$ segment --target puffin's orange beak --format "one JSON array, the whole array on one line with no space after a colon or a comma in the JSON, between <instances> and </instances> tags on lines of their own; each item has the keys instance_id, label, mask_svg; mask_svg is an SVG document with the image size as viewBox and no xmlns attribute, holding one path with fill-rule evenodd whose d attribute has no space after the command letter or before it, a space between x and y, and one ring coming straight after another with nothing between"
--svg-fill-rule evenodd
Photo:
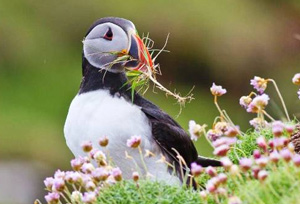
<instances>
[{"instance_id":1,"label":"puffin's orange beak","mask_svg":"<svg viewBox=\"0 0 300 204\"><path fill-rule=\"evenodd\" d=\"M137 61L128 62L125 66L129 67L134 70L138 70L146 72L149 68L152 70L153 70L153 62L147 48L141 39L137 34L132 34L131 39L131 45L129 50L129 54Z\"/></svg>"}]
</instances>

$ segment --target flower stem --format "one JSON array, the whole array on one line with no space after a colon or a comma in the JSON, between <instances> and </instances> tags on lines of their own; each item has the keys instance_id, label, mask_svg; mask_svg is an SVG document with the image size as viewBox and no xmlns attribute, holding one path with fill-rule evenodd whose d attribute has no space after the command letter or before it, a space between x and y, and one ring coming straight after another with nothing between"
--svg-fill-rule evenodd
<instances>
[{"instance_id":1,"label":"flower stem","mask_svg":"<svg viewBox=\"0 0 300 204\"><path fill-rule=\"evenodd\" d=\"M272 79L268 79L269 82L270 80L273 84L280 99L285 113L288 120L288 122L290 122L290 118L285 104L282 96L275 81Z\"/></svg>"},{"instance_id":2,"label":"flower stem","mask_svg":"<svg viewBox=\"0 0 300 204\"><path fill-rule=\"evenodd\" d=\"M265 110L262 110L262 113L265 115L273 122L276 120L268 114Z\"/></svg>"},{"instance_id":3,"label":"flower stem","mask_svg":"<svg viewBox=\"0 0 300 204\"><path fill-rule=\"evenodd\" d=\"M226 119L225 116L220 107L218 104L217 100L217 96L215 94L214 99L214 103L216 106L220 114L221 118L221 120L224 119Z\"/></svg>"}]
</instances>

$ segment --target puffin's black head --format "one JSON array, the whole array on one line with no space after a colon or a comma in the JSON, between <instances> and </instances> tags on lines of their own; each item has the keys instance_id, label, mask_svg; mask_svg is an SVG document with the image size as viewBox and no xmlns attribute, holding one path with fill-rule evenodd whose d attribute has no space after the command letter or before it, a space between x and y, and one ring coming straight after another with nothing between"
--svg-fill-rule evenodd
<instances>
[{"instance_id":1,"label":"puffin's black head","mask_svg":"<svg viewBox=\"0 0 300 204\"><path fill-rule=\"evenodd\" d=\"M83 41L83 60L87 60L93 67L101 69L105 69L111 72L115 73L119 73L124 71L125 67L136 69L141 69L144 65L152 67L153 65L151 58L147 49L142 41L138 35L136 29L134 25L131 21L125 19L112 17L108 17L97 20L89 29ZM119 60L122 55L129 55L130 59ZM118 63L115 63L117 59Z\"/></svg>"}]
</instances>

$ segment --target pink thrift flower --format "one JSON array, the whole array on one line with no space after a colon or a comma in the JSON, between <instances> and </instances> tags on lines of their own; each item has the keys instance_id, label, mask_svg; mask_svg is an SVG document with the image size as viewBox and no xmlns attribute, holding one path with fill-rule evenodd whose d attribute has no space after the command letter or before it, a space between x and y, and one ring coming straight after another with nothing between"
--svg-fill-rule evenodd
<instances>
[{"instance_id":1,"label":"pink thrift flower","mask_svg":"<svg viewBox=\"0 0 300 204\"><path fill-rule=\"evenodd\" d=\"M69 183L79 183L82 179L82 177L80 173L78 172L69 171L67 172L66 173L65 180Z\"/></svg>"},{"instance_id":2,"label":"pink thrift flower","mask_svg":"<svg viewBox=\"0 0 300 204\"><path fill-rule=\"evenodd\" d=\"M222 137L218 139L212 143L214 147L218 147L222 145L227 145L229 146L236 143L237 139L235 138L226 137Z\"/></svg>"},{"instance_id":3,"label":"pink thrift flower","mask_svg":"<svg viewBox=\"0 0 300 204\"><path fill-rule=\"evenodd\" d=\"M101 151L99 150L95 152L94 156L95 162L96 160L98 164L106 164L106 155Z\"/></svg>"},{"instance_id":4,"label":"pink thrift flower","mask_svg":"<svg viewBox=\"0 0 300 204\"><path fill-rule=\"evenodd\" d=\"M63 179L59 178L55 179L54 179L53 185L52 187L52 191L57 192L62 192L65 188L65 181Z\"/></svg>"},{"instance_id":5,"label":"pink thrift flower","mask_svg":"<svg viewBox=\"0 0 300 204\"><path fill-rule=\"evenodd\" d=\"M265 170L260 170L262 171L259 171L258 175L258 179L262 182L263 181L267 178L268 174L269 173Z\"/></svg>"},{"instance_id":6,"label":"pink thrift flower","mask_svg":"<svg viewBox=\"0 0 300 204\"><path fill-rule=\"evenodd\" d=\"M62 178L60 179L64 179L65 175L65 172L58 169L55 173L54 176L55 179Z\"/></svg>"},{"instance_id":7,"label":"pink thrift flower","mask_svg":"<svg viewBox=\"0 0 300 204\"><path fill-rule=\"evenodd\" d=\"M206 171L206 173L212 177L213 177L217 176L217 172L215 168L211 166L208 166L205 171Z\"/></svg>"},{"instance_id":8,"label":"pink thrift flower","mask_svg":"<svg viewBox=\"0 0 300 204\"><path fill-rule=\"evenodd\" d=\"M89 181L84 184L84 188L89 191L94 191L96 187L95 183L93 181Z\"/></svg>"},{"instance_id":9,"label":"pink thrift flower","mask_svg":"<svg viewBox=\"0 0 300 204\"><path fill-rule=\"evenodd\" d=\"M298 95L299 100L300 98L300 88L297 93Z\"/></svg>"},{"instance_id":10,"label":"pink thrift flower","mask_svg":"<svg viewBox=\"0 0 300 204\"><path fill-rule=\"evenodd\" d=\"M212 141L215 141L222 136L222 132L214 130L215 129L210 129L207 133L207 138Z\"/></svg>"},{"instance_id":11,"label":"pink thrift flower","mask_svg":"<svg viewBox=\"0 0 300 204\"><path fill-rule=\"evenodd\" d=\"M256 149L256 150L253 151L253 155L254 159L257 159L261 157L261 155L260 151Z\"/></svg>"},{"instance_id":12,"label":"pink thrift flower","mask_svg":"<svg viewBox=\"0 0 300 204\"><path fill-rule=\"evenodd\" d=\"M286 124L285 127L286 131L290 134L292 134L294 132L295 126L296 125L290 124Z\"/></svg>"},{"instance_id":13,"label":"pink thrift flower","mask_svg":"<svg viewBox=\"0 0 300 204\"><path fill-rule=\"evenodd\" d=\"M83 196L82 200L84 203L91 204L95 202L96 202L97 199L96 194L95 192L85 192Z\"/></svg>"},{"instance_id":14,"label":"pink thrift flower","mask_svg":"<svg viewBox=\"0 0 300 204\"><path fill-rule=\"evenodd\" d=\"M256 113L265 109L265 108L268 104L268 102L270 99L268 95L266 94L261 94L263 95L259 95L255 97L249 105L247 109L247 112L254 113Z\"/></svg>"},{"instance_id":15,"label":"pink thrift flower","mask_svg":"<svg viewBox=\"0 0 300 204\"><path fill-rule=\"evenodd\" d=\"M270 158L266 157L263 156L255 160L256 164L261 168L262 168L266 167L267 163L268 165L269 159Z\"/></svg>"},{"instance_id":16,"label":"pink thrift flower","mask_svg":"<svg viewBox=\"0 0 300 204\"><path fill-rule=\"evenodd\" d=\"M231 160L227 157L224 157L220 159L221 163L224 168L228 170L233 164Z\"/></svg>"},{"instance_id":17,"label":"pink thrift flower","mask_svg":"<svg viewBox=\"0 0 300 204\"><path fill-rule=\"evenodd\" d=\"M278 152L276 151L272 151L274 152L271 152L269 157L272 162L274 163L278 163L278 162L280 158L280 156Z\"/></svg>"},{"instance_id":18,"label":"pink thrift flower","mask_svg":"<svg viewBox=\"0 0 300 204\"><path fill-rule=\"evenodd\" d=\"M76 171L79 171L84 162L84 159L81 157L77 158L75 158L71 160L71 164L72 168Z\"/></svg>"},{"instance_id":19,"label":"pink thrift flower","mask_svg":"<svg viewBox=\"0 0 300 204\"><path fill-rule=\"evenodd\" d=\"M217 189L217 187L215 185L210 182L209 181L206 185L206 188L209 193L214 193Z\"/></svg>"},{"instance_id":20,"label":"pink thrift flower","mask_svg":"<svg viewBox=\"0 0 300 204\"><path fill-rule=\"evenodd\" d=\"M258 179L258 174L260 170L261 170L259 166L255 166L253 167L252 168L252 176L256 179Z\"/></svg>"},{"instance_id":21,"label":"pink thrift flower","mask_svg":"<svg viewBox=\"0 0 300 204\"><path fill-rule=\"evenodd\" d=\"M239 164L242 170L245 171L249 170L251 168L252 164L253 163L251 159L247 158L242 158L239 160Z\"/></svg>"},{"instance_id":22,"label":"pink thrift flower","mask_svg":"<svg viewBox=\"0 0 300 204\"><path fill-rule=\"evenodd\" d=\"M295 154L292 159L294 164L296 167L300 167L300 155L299 154Z\"/></svg>"},{"instance_id":23,"label":"pink thrift flower","mask_svg":"<svg viewBox=\"0 0 300 204\"><path fill-rule=\"evenodd\" d=\"M250 80L250 83L254 88L255 89L260 93L262 94L265 90L267 87L267 83L268 81L266 79L256 76L254 78Z\"/></svg>"},{"instance_id":24,"label":"pink thrift flower","mask_svg":"<svg viewBox=\"0 0 300 204\"><path fill-rule=\"evenodd\" d=\"M206 125L202 126L198 124L195 124L197 123L193 120L190 120L189 123L189 132L192 140L197 141L201 135L204 130L205 126Z\"/></svg>"},{"instance_id":25,"label":"pink thrift flower","mask_svg":"<svg viewBox=\"0 0 300 204\"><path fill-rule=\"evenodd\" d=\"M121 170L117 167L117 168L112 169L111 173L115 180L117 181L121 181L122 179L122 174Z\"/></svg>"},{"instance_id":26,"label":"pink thrift flower","mask_svg":"<svg viewBox=\"0 0 300 204\"><path fill-rule=\"evenodd\" d=\"M203 171L203 170L202 166L197 164L198 163L193 162L191 165L191 171L192 175L196 177L200 175Z\"/></svg>"},{"instance_id":27,"label":"pink thrift flower","mask_svg":"<svg viewBox=\"0 0 300 204\"><path fill-rule=\"evenodd\" d=\"M292 80L292 82L296 85L300 85L300 73L296 73L298 74L295 74Z\"/></svg>"},{"instance_id":28,"label":"pink thrift flower","mask_svg":"<svg viewBox=\"0 0 300 204\"><path fill-rule=\"evenodd\" d=\"M132 136L131 138L127 140L127 146L132 148L136 148L140 145L141 141L141 137L139 136Z\"/></svg>"},{"instance_id":29,"label":"pink thrift flower","mask_svg":"<svg viewBox=\"0 0 300 204\"><path fill-rule=\"evenodd\" d=\"M254 127L256 129L258 129L262 127L267 127L268 125L268 123L264 120L260 118L255 118L249 121L250 125Z\"/></svg>"},{"instance_id":30,"label":"pink thrift flower","mask_svg":"<svg viewBox=\"0 0 300 204\"><path fill-rule=\"evenodd\" d=\"M284 149L280 151L280 154L283 159L287 162L289 162L292 158L293 154L291 153L289 149Z\"/></svg>"},{"instance_id":31,"label":"pink thrift flower","mask_svg":"<svg viewBox=\"0 0 300 204\"><path fill-rule=\"evenodd\" d=\"M239 132L239 127L235 126L236 127L229 126L226 132L225 133L226 136L231 137L235 137Z\"/></svg>"},{"instance_id":32,"label":"pink thrift flower","mask_svg":"<svg viewBox=\"0 0 300 204\"><path fill-rule=\"evenodd\" d=\"M82 172L86 173L90 173L96 168L92 165L94 164L88 163L84 163L81 168Z\"/></svg>"},{"instance_id":33,"label":"pink thrift flower","mask_svg":"<svg viewBox=\"0 0 300 204\"><path fill-rule=\"evenodd\" d=\"M230 146L226 144L222 144L224 145L221 145L215 148L213 154L219 156L226 156L226 155L230 148Z\"/></svg>"},{"instance_id":34,"label":"pink thrift flower","mask_svg":"<svg viewBox=\"0 0 300 204\"><path fill-rule=\"evenodd\" d=\"M200 194L199 192L201 198L205 200L207 199L208 195L207 191L203 190L201 192L200 190Z\"/></svg>"},{"instance_id":35,"label":"pink thrift flower","mask_svg":"<svg viewBox=\"0 0 300 204\"><path fill-rule=\"evenodd\" d=\"M99 167L101 168L96 168L92 173L92 175L93 179L94 179L99 182L100 181L104 181L108 178L109 174L107 170L105 168Z\"/></svg>"},{"instance_id":36,"label":"pink thrift flower","mask_svg":"<svg viewBox=\"0 0 300 204\"><path fill-rule=\"evenodd\" d=\"M59 193L55 192L49 192L45 197L46 202L49 204L55 204L59 202L59 199L60 197Z\"/></svg>"},{"instance_id":37,"label":"pink thrift flower","mask_svg":"<svg viewBox=\"0 0 300 204\"><path fill-rule=\"evenodd\" d=\"M220 173L217 177L220 183L224 184L225 182L226 184L227 179L227 175L223 173Z\"/></svg>"},{"instance_id":38,"label":"pink thrift flower","mask_svg":"<svg viewBox=\"0 0 300 204\"><path fill-rule=\"evenodd\" d=\"M272 124L272 131L274 135L274 136L278 137L282 135L284 131L285 126L283 122L279 121L274 121Z\"/></svg>"},{"instance_id":39,"label":"pink thrift flower","mask_svg":"<svg viewBox=\"0 0 300 204\"><path fill-rule=\"evenodd\" d=\"M210 90L212 94L212 95L217 96L221 96L225 94L227 92L226 89L223 89L222 86L218 86L214 84L216 83L213 83L211 88L210 89Z\"/></svg>"},{"instance_id":40,"label":"pink thrift flower","mask_svg":"<svg viewBox=\"0 0 300 204\"><path fill-rule=\"evenodd\" d=\"M50 177L47 177L44 181L44 183L47 189L50 190L51 190L54 182L54 178Z\"/></svg>"},{"instance_id":41,"label":"pink thrift flower","mask_svg":"<svg viewBox=\"0 0 300 204\"><path fill-rule=\"evenodd\" d=\"M243 108L247 109L249 105L252 101L252 98L249 96L243 96L239 99L239 103Z\"/></svg>"},{"instance_id":42,"label":"pink thrift flower","mask_svg":"<svg viewBox=\"0 0 300 204\"><path fill-rule=\"evenodd\" d=\"M256 141L257 145L261 148L266 151L267 147L267 144L265 138L262 136L261 136L257 138Z\"/></svg>"}]
</instances>

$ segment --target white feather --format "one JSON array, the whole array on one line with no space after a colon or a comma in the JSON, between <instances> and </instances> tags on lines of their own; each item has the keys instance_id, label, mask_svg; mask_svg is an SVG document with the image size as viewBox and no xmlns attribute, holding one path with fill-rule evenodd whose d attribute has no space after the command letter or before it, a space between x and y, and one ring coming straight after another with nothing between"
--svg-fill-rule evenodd
<instances>
[{"instance_id":1,"label":"white feather","mask_svg":"<svg viewBox=\"0 0 300 204\"><path fill-rule=\"evenodd\" d=\"M180 182L177 176L171 175L167 170L167 165L164 163L160 163L156 162L160 159L161 152L157 145L152 138L151 125L147 117L141 110L141 108L125 100L123 97L113 96L106 90L99 90L77 95L72 101L66 121L64 129L65 138L68 146L76 157L85 155L81 148L80 144L84 141L92 141L93 146L103 150L98 144L99 139L104 136L107 136L109 140L108 146L106 147L114 163L121 168L124 178L130 179L133 171L139 170L145 173L143 164L142 164L138 150L127 147L126 143L129 138L134 135L141 136L142 140L141 146L143 150L148 149L156 155L155 157L147 158L144 159L146 165L149 173L154 176L155 179L164 181L170 184L179 184ZM134 165L133 161L125 158L125 150L134 158L138 165L138 169Z\"/></svg>"}]
</instances>

